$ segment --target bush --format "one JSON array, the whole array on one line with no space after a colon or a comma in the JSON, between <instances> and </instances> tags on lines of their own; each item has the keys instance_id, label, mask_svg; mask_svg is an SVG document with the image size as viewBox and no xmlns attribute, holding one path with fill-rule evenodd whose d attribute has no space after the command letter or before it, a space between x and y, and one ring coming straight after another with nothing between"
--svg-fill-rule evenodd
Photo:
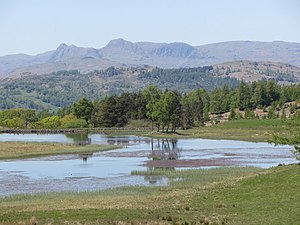
<instances>
[{"instance_id":1,"label":"bush","mask_svg":"<svg viewBox=\"0 0 300 225\"><path fill-rule=\"evenodd\" d=\"M10 119L7 119L3 122L4 126L8 127L9 128L13 128L24 129L25 127L25 121L22 119L18 117Z\"/></svg>"},{"instance_id":2,"label":"bush","mask_svg":"<svg viewBox=\"0 0 300 225\"><path fill-rule=\"evenodd\" d=\"M253 111L251 111L248 107L245 111L245 119L254 119L255 117L255 115Z\"/></svg>"},{"instance_id":3,"label":"bush","mask_svg":"<svg viewBox=\"0 0 300 225\"><path fill-rule=\"evenodd\" d=\"M54 129L59 128L60 124L61 124L60 122L60 118L57 116L50 116L48 117L47 117L37 122L32 124L32 127L38 129Z\"/></svg>"},{"instance_id":4,"label":"bush","mask_svg":"<svg viewBox=\"0 0 300 225\"><path fill-rule=\"evenodd\" d=\"M235 111L234 108L232 108L229 115L229 120L232 120L237 119L237 116Z\"/></svg>"},{"instance_id":5,"label":"bush","mask_svg":"<svg viewBox=\"0 0 300 225\"><path fill-rule=\"evenodd\" d=\"M65 116L60 120L61 124L61 127L64 128L86 128L87 126L87 124L85 120L83 119L77 119L75 115L71 114Z\"/></svg>"},{"instance_id":6,"label":"bush","mask_svg":"<svg viewBox=\"0 0 300 225\"><path fill-rule=\"evenodd\" d=\"M269 119L273 119L277 118L275 111L275 108L272 106L271 106L268 111L267 118Z\"/></svg>"}]
</instances>

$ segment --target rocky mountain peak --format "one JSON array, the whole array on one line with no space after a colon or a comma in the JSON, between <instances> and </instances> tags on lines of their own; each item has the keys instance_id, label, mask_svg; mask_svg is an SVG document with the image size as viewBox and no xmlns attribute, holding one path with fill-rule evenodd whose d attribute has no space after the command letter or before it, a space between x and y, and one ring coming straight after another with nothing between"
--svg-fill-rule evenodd
<instances>
[{"instance_id":1,"label":"rocky mountain peak","mask_svg":"<svg viewBox=\"0 0 300 225\"><path fill-rule=\"evenodd\" d=\"M64 43L63 43L58 46L58 47L53 53L49 61L50 62L56 62L74 59L78 59L91 58L97 59L101 58L101 56L98 51L97 49L92 48L88 48L78 47L74 45L71 45L69 46Z\"/></svg>"},{"instance_id":2,"label":"rocky mountain peak","mask_svg":"<svg viewBox=\"0 0 300 225\"><path fill-rule=\"evenodd\" d=\"M105 49L111 51L117 50L126 51L130 51L134 52L137 51L138 47L139 46L135 43L128 41L125 40L121 38L117 39L115 39L110 41L103 49Z\"/></svg>"},{"instance_id":3,"label":"rocky mountain peak","mask_svg":"<svg viewBox=\"0 0 300 225\"><path fill-rule=\"evenodd\" d=\"M67 44L63 43L62 43L57 47L56 51L59 51L65 49L69 47Z\"/></svg>"},{"instance_id":4,"label":"rocky mountain peak","mask_svg":"<svg viewBox=\"0 0 300 225\"><path fill-rule=\"evenodd\" d=\"M141 42L131 42L121 38L110 41L105 47L99 49L79 47L62 43L55 50L33 56L16 54L0 57L0 79L13 73L19 74L23 72L33 71L34 73L36 68L45 73L49 70L49 66L58 70L65 69L77 69L81 71L92 71L98 68L106 68L112 65L126 65L130 66L143 65L157 66L164 68L194 67L211 65L240 60L259 61L267 61L287 63L296 66L300 66L300 43L284 42L280 41L268 42L244 41L233 41L197 46L192 46L183 42L165 43ZM59 67L62 65L68 65L65 67Z\"/></svg>"},{"instance_id":5,"label":"rocky mountain peak","mask_svg":"<svg viewBox=\"0 0 300 225\"><path fill-rule=\"evenodd\" d=\"M197 49L192 46L185 43L179 42L176 42L172 43L166 44L158 48L153 49L153 51L156 55L166 57L180 57L185 58L191 56L192 54L197 52Z\"/></svg>"}]
</instances>

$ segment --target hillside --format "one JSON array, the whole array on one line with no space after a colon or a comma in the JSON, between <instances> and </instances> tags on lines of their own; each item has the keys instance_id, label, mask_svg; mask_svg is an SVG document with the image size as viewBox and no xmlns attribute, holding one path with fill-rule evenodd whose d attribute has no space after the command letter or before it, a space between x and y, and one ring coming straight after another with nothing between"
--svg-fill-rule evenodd
<instances>
[{"instance_id":1,"label":"hillside","mask_svg":"<svg viewBox=\"0 0 300 225\"><path fill-rule=\"evenodd\" d=\"M235 61L210 66L178 69L164 69L156 67L145 66L126 68L128 67L110 67L104 70L95 70L92 72L83 73L78 70L62 70L58 72L47 73L39 76L30 73L25 75L7 78L0 80L0 109L18 107L32 108L40 110L48 108L54 110L64 106L69 105L83 97L87 97L90 99L102 98L107 95L118 94L125 92L135 92L144 89L150 85L154 85L161 89L177 90L181 92L188 92L199 88L203 88L210 91L225 84L229 86L237 86L240 79L249 82L264 79L272 79L282 84L291 84L300 82L300 68L289 64L269 62Z\"/></svg>"},{"instance_id":2,"label":"hillside","mask_svg":"<svg viewBox=\"0 0 300 225\"><path fill-rule=\"evenodd\" d=\"M232 62L228 62L220 64L214 65L212 73L217 76L234 78L248 82L252 82L257 80L266 79L273 79L282 84L295 83L300 82L300 68L289 64L274 62L268 62L246 61L236 61Z\"/></svg>"},{"instance_id":3,"label":"hillside","mask_svg":"<svg viewBox=\"0 0 300 225\"><path fill-rule=\"evenodd\" d=\"M165 43L139 42L135 43L121 39L111 40L105 47L99 49L95 48L86 48L70 45L62 44L55 50L43 53L33 56L23 54L9 55L0 57L0 78L15 76L37 74L43 74L65 70L78 70L82 73L88 73L97 70L101 70L113 66L118 67L122 66L127 67L149 65L149 66L165 68L180 68L206 66L240 60L281 62L296 66L300 66L300 43L293 43L276 41L272 42L238 41L225 42L199 46L192 46L183 42Z\"/></svg>"},{"instance_id":4,"label":"hillside","mask_svg":"<svg viewBox=\"0 0 300 225\"><path fill-rule=\"evenodd\" d=\"M46 74L39 76L31 75L15 78L17 77L3 79L0 83L0 109L17 107L39 109L37 110L49 109L54 110L69 105L78 100L84 97L91 99L100 99L107 95L119 94L125 91L130 92L138 91L146 88L150 85L154 85L162 89L167 88L171 90L177 90L181 92L186 92L200 88L203 88L210 91L225 84L229 86L237 86L239 81L233 78L226 77L226 78L211 75L212 67L203 67L184 69L162 69L145 66L137 68L118 68L111 67L105 70L91 72L83 74L76 70L70 71L63 71Z\"/></svg>"}]
</instances>

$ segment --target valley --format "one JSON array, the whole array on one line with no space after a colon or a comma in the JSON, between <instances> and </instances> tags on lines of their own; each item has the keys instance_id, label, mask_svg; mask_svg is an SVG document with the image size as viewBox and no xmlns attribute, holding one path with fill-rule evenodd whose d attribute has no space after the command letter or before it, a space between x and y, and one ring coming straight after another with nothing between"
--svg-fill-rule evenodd
<instances>
[{"instance_id":1,"label":"valley","mask_svg":"<svg viewBox=\"0 0 300 225\"><path fill-rule=\"evenodd\" d=\"M238 1L199 1L195 0L179 1L124 0L120 1L82 1L60 0L48 1L26 0L2 0L0 7L0 225L299 225L300 217L300 55L299 2L295 0L277 1L267 0Z\"/></svg>"}]
</instances>

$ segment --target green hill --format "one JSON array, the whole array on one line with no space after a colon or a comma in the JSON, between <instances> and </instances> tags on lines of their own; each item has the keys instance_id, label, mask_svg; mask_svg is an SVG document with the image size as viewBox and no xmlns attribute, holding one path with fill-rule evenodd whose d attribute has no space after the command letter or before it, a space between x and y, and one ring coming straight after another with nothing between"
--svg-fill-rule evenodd
<instances>
[{"instance_id":1,"label":"green hill","mask_svg":"<svg viewBox=\"0 0 300 225\"><path fill-rule=\"evenodd\" d=\"M84 97L92 100L96 99L100 99L107 95L120 94L124 92L135 92L147 88L150 84L162 89L177 90L181 92L188 92L199 88L203 88L210 91L225 84L236 87L240 82L234 78L214 76L211 72L213 67L205 67L174 69L162 69L145 66L137 68L117 68L111 67L105 70L83 74L76 70L68 71L62 71L41 75L31 75L15 78L8 78L0 81L0 109L6 109L18 107L35 109L40 110L49 109L54 111L61 107L67 106Z\"/></svg>"}]
</instances>

